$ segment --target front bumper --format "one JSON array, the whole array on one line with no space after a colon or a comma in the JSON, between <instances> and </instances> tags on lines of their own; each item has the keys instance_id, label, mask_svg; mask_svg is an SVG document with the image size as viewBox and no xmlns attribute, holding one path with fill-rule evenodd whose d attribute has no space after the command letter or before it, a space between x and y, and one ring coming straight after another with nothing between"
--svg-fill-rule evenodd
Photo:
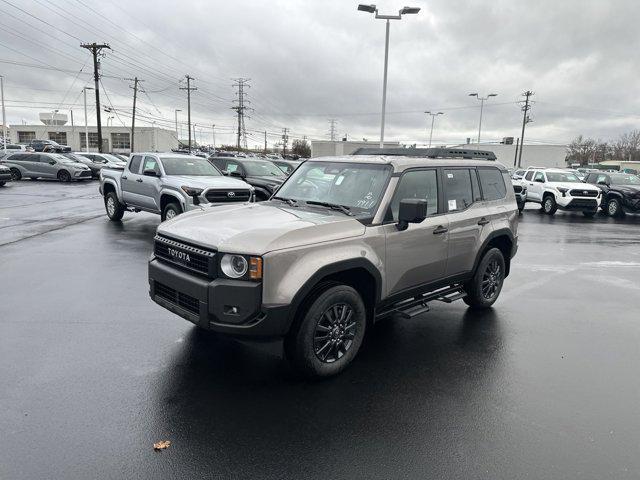
<instances>
[{"instance_id":1,"label":"front bumper","mask_svg":"<svg viewBox=\"0 0 640 480\"><path fill-rule=\"evenodd\" d=\"M0 173L0 181L7 182L5 181L10 181L12 180L12 176L10 172L10 171L8 172L4 172Z\"/></svg>"},{"instance_id":2,"label":"front bumper","mask_svg":"<svg viewBox=\"0 0 640 480\"><path fill-rule=\"evenodd\" d=\"M149 293L152 300L161 306L203 328L234 336L249 337L280 337L286 334L289 326L289 306L279 306L269 307L262 304L262 283L217 278L213 280L194 275L166 264L153 256L149 262L148 268L149 280Z\"/></svg>"},{"instance_id":3,"label":"front bumper","mask_svg":"<svg viewBox=\"0 0 640 480\"><path fill-rule=\"evenodd\" d=\"M640 213L640 198L625 198L622 203L623 212L632 214L636 213Z\"/></svg>"},{"instance_id":4,"label":"front bumper","mask_svg":"<svg viewBox=\"0 0 640 480\"><path fill-rule=\"evenodd\" d=\"M569 211L597 211L600 203L600 198L583 198L567 196L566 197L556 196L556 202L559 209Z\"/></svg>"}]
</instances>

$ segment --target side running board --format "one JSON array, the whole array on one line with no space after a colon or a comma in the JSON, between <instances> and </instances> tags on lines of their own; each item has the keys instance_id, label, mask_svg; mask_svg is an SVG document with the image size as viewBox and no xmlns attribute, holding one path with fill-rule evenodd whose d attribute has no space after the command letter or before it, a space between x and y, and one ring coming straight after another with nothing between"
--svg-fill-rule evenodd
<instances>
[{"instance_id":1,"label":"side running board","mask_svg":"<svg viewBox=\"0 0 640 480\"><path fill-rule=\"evenodd\" d=\"M445 303L451 303L457 300L464 298L467 294L461 285L453 285L451 286L442 288L433 292L420 295L394 304L380 311L375 317L381 318L393 315L397 315L406 319L410 319L415 317L430 310L429 302L434 301L441 301Z\"/></svg>"}]
</instances>

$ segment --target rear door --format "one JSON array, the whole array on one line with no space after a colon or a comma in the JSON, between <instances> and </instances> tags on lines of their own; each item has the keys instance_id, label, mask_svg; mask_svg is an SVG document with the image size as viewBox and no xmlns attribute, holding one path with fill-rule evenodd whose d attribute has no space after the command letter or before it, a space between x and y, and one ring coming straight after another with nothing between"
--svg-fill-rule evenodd
<instances>
[{"instance_id":1,"label":"rear door","mask_svg":"<svg viewBox=\"0 0 640 480\"><path fill-rule=\"evenodd\" d=\"M121 186L123 198L127 205L142 207L140 196L136 189L138 183L137 180L141 178L140 171L142 164L142 155L134 155L131 159L121 176Z\"/></svg>"},{"instance_id":2,"label":"rear door","mask_svg":"<svg viewBox=\"0 0 640 480\"><path fill-rule=\"evenodd\" d=\"M59 168L58 161L52 157L50 157L47 155L40 154L38 155L33 155L38 157L38 163L34 163L40 175L44 178L56 178Z\"/></svg>"},{"instance_id":3,"label":"rear door","mask_svg":"<svg viewBox=\"0 0 640 480\"><path fill-rule=\"evenodd\" d=\"M475 168L454 168L450 169L443 169L444 205L447 210L447 217L449 224L449 234L448 257L446 272L447 277L463 274L472 271L476 256L480 246L491 230L491 216L485 205L480 191L477 173Z\"/></svg>"},{"instance_id":4,"label":"rear door","mask_svg":"<svg viewBox=\"0 0 640 480\"><path fill-rule=\"evenodd\" d=\"M540 203L542 199L543 184L539 181L540 179L544 180L544 176L542 172L537 170L529 170L525 176L525 180L527 184L527 199Z\"/></svg>"},{"instance_id":5,"label":"rear door","mask_svg":"<svg viewBox=\"0 0 640 480\"><path fill-rule=\"evenodd\" d=\"M407 294L414 288L420 288L438 281L444 277L448 252L448 221L443 208L439 191L438 170L434 168L410 170L404 172L400 179L386 217L387 221L384 227L386 239L386 282L388 295ZM402 199L427 199L427 218L420 223L411 223L406 230L398 231L396 224L398 220L399 204Z\"/></svg>"}]
</instances>

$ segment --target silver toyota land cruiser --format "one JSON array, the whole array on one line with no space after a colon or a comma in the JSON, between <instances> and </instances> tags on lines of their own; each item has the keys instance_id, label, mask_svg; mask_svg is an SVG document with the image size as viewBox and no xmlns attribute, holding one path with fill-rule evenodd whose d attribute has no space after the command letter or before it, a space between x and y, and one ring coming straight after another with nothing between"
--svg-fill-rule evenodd
<instances>
[{"instance_id":1,"label":"silver toyota land cruiser","mask_svg":"<svg viewBox=\"0 0 640 480\"><path fill-rule=\"evenodd\" d=\"M430 301L450 302L461 299L472 308L488 308L497 300L517 249L518 208L508 172L491 152L448 149L424 149L415 156L407 156L402 150L386 154L316 158L304 162L266 203L214 205L172 219L158 226L153 255L149 263L150 297L158 304L202 328L239 337L283 337L286 356L295 368L308 375L327 376L341 372L356 356L366 332L379 319L393 315L407 319L426 312Z\"/></svg>"}]
</instances>

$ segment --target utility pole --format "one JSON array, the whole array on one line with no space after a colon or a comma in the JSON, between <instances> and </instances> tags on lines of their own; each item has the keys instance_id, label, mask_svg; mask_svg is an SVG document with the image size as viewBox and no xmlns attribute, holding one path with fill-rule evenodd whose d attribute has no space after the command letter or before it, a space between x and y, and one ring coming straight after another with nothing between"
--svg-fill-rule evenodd
<instances>
[{"instance_id":1,"label":"utility pole","mask_svg":"<svg viewBox=\"0 0 640 480\"><path fill-rule=\"evenodd\" d=\"M74 121L73 114L73 109L70 109L71 128L71 138L73 139L75 135ZM67 144L69 143L68 141Z\"/></svg>"},{"instance_id":2,"label":"utility pole","mask_svg":"<svg viewBox=\"0 0 640 480\"><path fill-rule=\"evenodd\" d=\"M264 134L264 153L267 154L268 147L267 146L267 132L265 129Z\"/></svg>"},{"instance_id":3,"label":"utility pole","mask_svg":"<svg viewBox=\"0 0 640 480\"><path fill-rule=\"evenodd\" d=\"M213 145L213 149L215 153L216 147L215 130L215 124L213 124L212 127L212 131Z\"/></svg>"},{"instance_id":4,"label":"utility pole","mask_svg":"<svg viewBox=\"0 0 640 480\"><path fill-rule=\"evenodd\" d=\"M0 92L2 107L2 114L3 136L3 150L6 154L6 147L7 143L6 136L7 135L6 128L6 115L5 111L4 92L4 77L0 75Z\"/></svg>"},{"instance_id":5,"label":"utility pole","mask_svg":"<svg viewBox=\"0 0 640 480\"><path fill-rule=\"evenodd\" d=\"M289 137L288 134L289 129L287 128L283 128L282 142L283 150L283 157L286 155L286 151Z\"/></svg>"},{"instance_id":6,"label":"utility pole","mask_svg":"<svg viewBox=\"0 0 640 480\"><path fill-rule=\"evenodd\" d=\"M109 44L96 44L95 42L91 44L81 44L81 47L90 51L93 57L94 75L96 105L97 122L98 144L98 151L102 153L103 148L102 143L101 118L101 114L99 94L99 65L98 56L103 49L110 49Z\"/></svg>"},{"instance_id":7,"label":"utility pole","mask_svg":"<svg viewBox=\"0 0 640 480\"><path fill-rule=\"evenodd\" d=\"M196 134L196 125L194 122L192 129L193 127L193 137L194 143L197 147L198 145Z\"/></svg>"},{"instance_id":8,"label":"utility pole","mask_svg":"<svg viewBox=\"0 0 640 480\"><path fill-rule=\"evenodd\" d=\"M531 121L529 117L527 112L529 111L531 107L529 103L529 98L535 94L528 90L521 95L525 97L525 104L522 108L523 114L522 130L520 140L520 148L518 160L518 167L521 167L522 151L523 151L524 143L525 125Z\"/></svg>"},{"instance_id":9,"label":"utility pole","mask_svg":"<svg viewBox=\"0 0 640 480\"><path fill-rule=\"evenodd\" d=\"M520 139L518 138L517 137L516 144L514 160L514 167L518 166L517 165L518 151L519 147L519 143Z\"/></svg>"},{"instance_id":10,"label":"utility pole","mask_svg":"<svg viewBox=\"0 0 640 480\"><path fill-rule=\"evenodd\" d=\"M330 139L332 142L336 141L336 123L337 123L335 119L330 119L329 121L330 125L330 129L329 133Z\"/></svg>"},{"instance_id":11,"label":"utility pole","mask_svg":"<svg viewBox=\"0 0 640 480\"><path fill-rule=\"evenodd\" d=\"M180 87L180 90L187 90L188 110L188 150L191 154L191 126L190 103L190 95L192 90L197 90L197 87L191 87L191 80L194 80L194 78L187 74L185 77L187 81L187 87Z\"/></svg>"},{"instance_id":12,"label":"utility pole","mask_svg":"<svg viewBox=\"0 0 640 480\"><path fill-rule=\"evenodd\" d=\"M138 86L138 83L142 81L137 78L139 77L134 77L134 86L132 87L134 91L133 101L132 120L131 132L130 149L130 153L134 153L135 124L136 106Z\"/></svg>"},{"instance_id":13,"label":"utility pole","mask_svg":"<svg viewBox=\"0 0 640 480\"><path fill-rule=\"evenodd\" d=\"M424 112L432 117L431 122L431 126L429 140L429 149L432 145L432 138L435 118L440 115L444 115L444 113L442 112L436 112L426 111Z\"/></svg>"},{"instance_id":14,"label":"utility pole","mask_svg":"<svg viewBox=\"0 0 640 480\"><path fill-rule=\"evenodd\" d=\"M85 128L85 150L88 154L89 150L89 146L88 127L87 101L86 92L91 87L83 87L84 101L84 106Z\"/></svg>"},{"instance_id":15,"label":"utility pole","mask_svg":"<svg viewBox=\"0 0 640 480\"><path fill-rule=\"evenodd\" d=\"M241 140L245 150L247 147L247 141L245 125L245 111L249 109L246 105L252 103L246 99L247 94L245 89L250 87L249 83L250 79L246 78L236 78L234 80L233 87L237 89L237 100L233 100L238 104L230 108L236 111L237 115L237 150L240 151L241 145Z\"/></svg>"}]
</instances>

